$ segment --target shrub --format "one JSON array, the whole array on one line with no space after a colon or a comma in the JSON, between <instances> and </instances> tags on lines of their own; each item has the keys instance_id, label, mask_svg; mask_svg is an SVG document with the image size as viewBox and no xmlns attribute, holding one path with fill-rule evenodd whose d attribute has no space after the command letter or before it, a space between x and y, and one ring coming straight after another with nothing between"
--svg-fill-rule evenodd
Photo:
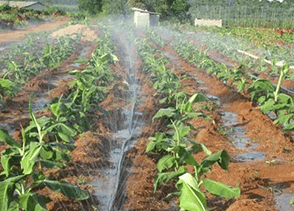
<instances>
[{"instance_id":1,"label":"shrub","mask_svg":"<svg viewBox=\"0 0 294 211\"><path fill-rule=\"evenodd\" d=\"M102 11L102 0L79 0L78 2L79 10L82 11L87 12L92 15L99 13Z\"/></svg>"}]
</instances>

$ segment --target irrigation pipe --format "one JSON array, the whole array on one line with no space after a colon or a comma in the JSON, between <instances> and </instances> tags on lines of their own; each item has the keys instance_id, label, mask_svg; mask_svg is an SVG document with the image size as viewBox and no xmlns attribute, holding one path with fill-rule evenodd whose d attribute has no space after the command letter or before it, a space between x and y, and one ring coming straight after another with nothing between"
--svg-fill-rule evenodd
<instances>
[{"instance_id":1,"label":"irrigation pipe","mask_svg":"<svg viewBox=\"0 0 294 211\"><path fill-rule=\"evenodd\" d=\"M127 147L128 142L132 139L132 135L130 133L130 138L126 139L122 146L121 151L120 159L116 170L117 170L117 173L115 183L115 191L112 196L108 204L107 209L109 211L111 211L113 209L114 203L115 197L116 199L119 184L120 176L120 171L122 164L124 156L126 145Z\"/></svg>"},{"instance_id":2,"label":"irrigation pipe","mask_svg":"<svg viewBox=\"0 0 294 211\"><path fill-rule=\"evenodd\" d=\"M236 49L237 51L238 52L242 54L244 54L253 58L256 59L256 60L262 58L260 57L259 57L244 51ZM275 66L280 67L282 67L283 66L285 62L282 60L278 62L275 64ZM272 62L268 60L264 59L265 62L269 64L272 64ZM288 68L293 69L294 69L294 66L291 66Z\"/></svg>"},{"instance_id":3,"label":"irrigation pipe","mask_svg":"<svg viewBox=\"0 0 294 211\"><path fill-rule=\"evenodd\" d=\"M260 59L260 57L254 55L244 51L240 50L237 49L238 52L249 56L257 60L258 59ZM283 87L281 87L281 90L286 93L292 96L293 98L294 96L294 92L290 90ZM280 67L282 67L284 63L283 59L282 61L277 62L275 65L275 66ZM268 60L264 59L265 62L269 64L272 64L272 62ZM293 69L294 69L294 66L291 66L288 68ZM275 83L274 85L276 85Z\"/></svg>"},{"instance_id":4,"label":"irrigation pipe","mask_svg":"<svg viewBox=\"0 0 294 211\"><path fill-rule=\"evenodd\" d=\"M134 113L136 101L135 100L132 104L131 115L130 124L128 130L129 128L130 137L125 140L121 148L121 152L119 162L116 169L117 173L115 183L115 190L111 197L111 198L107 206L107 210L110 211L114 210L114 203L117 195L119 183L120 177L120 172L124 158L125 150L129 142L133 137L132 131L133 127ZM134 91L133 89L133 95L136 99L137 93L136 88ZM135 84L134 80L133 83L134 84Z\"/></svg>"},{"instance_id":5,"label":"irrigation pipe","mask_svg":"<svg viewBox=\"0 0 294 211\"><path fill-rule=\"evenodd\" d=\"M289 95L291 95L294 99L294 92L290 90L283 87L280 87L282 91ZM275 83L274 85L276 85Z\"/></svg>"}]
</instances>

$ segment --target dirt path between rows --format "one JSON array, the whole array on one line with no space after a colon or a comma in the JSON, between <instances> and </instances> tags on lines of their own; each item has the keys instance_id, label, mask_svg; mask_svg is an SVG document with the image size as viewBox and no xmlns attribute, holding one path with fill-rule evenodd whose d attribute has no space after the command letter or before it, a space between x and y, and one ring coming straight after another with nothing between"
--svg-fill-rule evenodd
<instances>
[{"instance_id":1,"label":"dirt path between rows","mask_svg":"<svg viewBox=\"0 0 294 211\"><path fill-rule=\"evenodd\" d=\"M67 23L70 20L66 17L62 17L62 18L55 20L51 21L48 23L40 23L39 25L30 27L28 29L24 30L14 31L4 32L0 32L0 43L15 41L19 40L24 38L26 34L44 31L47 31L56 29L62 25Z\"/></svg>"}]
</instances>

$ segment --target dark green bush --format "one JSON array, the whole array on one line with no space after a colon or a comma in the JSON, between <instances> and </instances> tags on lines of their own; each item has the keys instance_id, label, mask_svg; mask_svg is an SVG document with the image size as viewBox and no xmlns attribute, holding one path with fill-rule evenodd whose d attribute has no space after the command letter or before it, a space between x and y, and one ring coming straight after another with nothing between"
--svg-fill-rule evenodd
<instances>
[{"instance_id":1,"label":"dark green bush","mask_svg":"<svg viewBox=\"0 0 294 211\"><path fill-rule=\"evenodd\" d=\"M92 15L94 15L100 13L102 10L102 0L79 0L78 2L79 10L83 12L87 12Z\"/></svg>"},{"instance_id":2,"label":"dark green bush","mask_svg":"<svg viewBox=\"0 0 294 211\"><path fill-rule=\"evenodd\" d=\"M64 15L66 12L65 11L57 6L53 5L55 6L48 6L42 11L47 15L57 14Z\"/></svg>"}]
</instances>

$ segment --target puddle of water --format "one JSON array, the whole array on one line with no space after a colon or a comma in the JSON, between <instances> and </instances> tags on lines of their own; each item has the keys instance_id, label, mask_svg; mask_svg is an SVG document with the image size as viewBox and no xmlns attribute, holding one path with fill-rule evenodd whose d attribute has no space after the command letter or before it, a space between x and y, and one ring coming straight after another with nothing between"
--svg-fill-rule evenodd
<instances>
[{"instance_id":1,"label":"puddle of water","mask_svg":"<svg viewBox=\"0 0 294 211\"><path fill-rule=\"evenodd\" d=\"M66 81L70 79L75 79L76 77L77 76L73 75L66 74L60 77L58 77L58 80L51 81L51 84L55 86L59 86L59 82L64 81Z\"/></svg>"},{"instance_id":2,"label":"puddle of water","mask_svg":"<svg viewBox=\"0 0 294 211\"><path fill-rule=\"evenodd\" d=\"M81 52L79 57L82 57L86 58L88 54L91 47L92 46L90 46L83 48L83 50Z\"/></svg>"},{"instance_id":3,"label":"puddle of water","mask_svg":"<svg viewBox=\"0 0 294 211\"><path fill-rule=\"evenodd\" d=\"M8 124L0 123L0 128L2 128L6 130L7 130L10 135L14 135L12 134L16 131L15 130L12 126Z\"/></svg>"},{"instance_id":4,"label":"puddle of water","mask_svg":"<svg viewBox=\"0 0 294 211\"><path fill-rule=\"evenodd\" d=\"M236 148L240 149L244 149L248 147L248 142L250 142L250 140L247 136L246 138L246 133L244 129L239 126L237 126L238 122L238 118L237 114L230 112L224 112L220 115L222 115L222 118L226 120L223 124L226 128L230 128L232 130L228 132L229 137L231 138ZM250 144L250 148L255 148L258 146L255 144Z\"/></svg>"},{"instance_id":5,"label":"puddle of water","mask_svg":"<svg viewBox=\"0 0 294 211\"><path fill-rule=\"evenodd\" d=\"M44 108L48 106L49 104L50 106L51 100L47 97L49 97L49 93L47 92L44 93L40 95L36 96L36 100L32 104L32 108L33 112L41 111L45 109Z\"/></svg>"},{"instance_id":6,"label":"puddle of water","mask_svg":"<svg viewBox=\"0 0 294 211\"><path fill-rule=\"evenodd\" d=\"M163 55L167 58L171 60L172 60L176 61L176 57L172 55L168 52L163 52Z\"/></svg>"},{"instance_id":7,"label":"puddle of water","mask_svg":"<svg viewBox=\"0 0 294 211\"><path fill-rule=\"evenodd\" d=\"M125 125L125 129L119 130L113 135L113 139L114 139L117 146L112 149L109 154L111 156L106 160L110 163L99 171L102 177L92 183L95 187L95 191L94 195L97 196L99 201L98 210L104 211L105 210L116 210L116 201L111 201L119 196L116 196L118 189L119 185L117 180L125 175L119 175L121 170L118 168L123 168L123 160L121 160L125 153L133 147L135 143L132 140L136 139L141 133L141 130L144 123L141 119L142 113L140 112L134 112L132 116L132 110L124 110L123 113L126 118L124 122L121 123ZM119 188L121 192L122 188Z\"/></svg>"},{"instance_id":8,"label":"puddle of water","mask_svg":"<svg viewBox=\"0 0 294 211\"><path fill-rule=\"evenodd\" d=\"M46 98L45 98L41 97L43 98L38 98L32 106L32 108L34 112L43 110L44 108L48 106L51 102L51 100Z\"/></svg>"},{"instance_id":9,"label":"puddle of water","mask_svg":"<svg viewBox=\"0 0 294 211\"><path fill-rule=\"evenodd\" d=\"M213 95L206 94L207 98L213 101L216 101L214 102L218 105L220 105L220 99L217 97Z\"/></svg>"},{"instance_id":10,"label":"puddle of water","mask_svg":"<svg viewBox=\"0 0 294 211\"><path fill-rule=\"evenodd\" d=\"M205 83L201 80L199 79L198 79L196 79L197 83L201 85Z\"/></svg>"},{"instance_id":11,"label":"puddle of water","mask_svg":"<svg viewBox=\"0 0 294 211\"><path fill-rule=\"evenodd\" d=\"M222 123L226 128L230 128L232 130L228 132L229 137L231 138L234 145L237 149L244 149L251 150L251 152L248 152L243 154L239 154L234 158L238 161L242 162L246 162L258 160L262 160L265 158L265 154L260 152L255 151L259 145L255 143L252 143L250 139L246 135L246 131L240 126L238 126L238 115L234 113L230 112L222 112L222 118L226 121Z\"/></svg>"},{"instance_id":12,"label":"puddle of water","mask_svg":"<svg viewBox=\"0 0 294 211\"><path fill-rule=\"evenodd\" d=\"M242 162L246 162L259 160L263 160L265 157L266 156L262 153L256 152L247 152L249 153L240 154L235 157L236 160Z\"/></svg>"},{"instance_id":13,"label":"puddle of water","mask_svg":"<svg viewBox=\"0 0 294 211\"><path fill-rule=\"evenodd\" d=\"M292 204L290 204L291 199L293 199L294 197L294 195L290 193L278 193L280 194L275 194L276 209L280 211L294 211L294 205Z\"/></svg>"},{"instance_id":14,"label":"puddle of water","mask_svg":"<svg viewBox=\"0 0 294 211\"><path fill-rule=\"evenodd\" d=\"M230 132L230 137L231 137L235 146L239 149L252 148L256 148L257 146L257 144L253 143L250 143L250 141L250 139L244 134L246 134L245 130L244 130L240 127L233 127L233 129L231 133ZM249 146L249 143L251 144Z\"/></svg>"},{"instance_id":15,"label":"puddle of water","mask_svg":"<svg viewBox=\"0 0 294 211\"><path fill-rule=\"evenodd\" d=\"M118 132L113 135L115 139L129 139L131 136L131 131L127 129L123 129L123 130L116 131Z\"/></svg>"},{"instance_id":16,"label":"puddle of water","mask_svg":"<svg viewBox=\"0 0 294 211\"><path fill-rule=\"evenodd\" d=\"M79 58L83 57L81 58L86 58L88 54L91 47L92 46L88 46L88 47L83 48L81 52L80 53ZM82 63L73 63L67 66L70 66L68 67L80 68L81 64Z\"/></svg>"},{"instance_id":17,"label":"puddle of water","mask_svg":"<svg viewBox=\"0 0 294 211\"><path fill-rule=\"evenodd\" d=\"M200 90L208 90L208 88L206 87L200 87Z\"/></svg>"},{"instance_id":18,"label":"puddle of water","mask_svg":"<svg viewBox=\"0 0 294 211\"><path fill-rule=\"evenodd\" d=\"M223 119L227 120L222 124L226 127L234 127L237 123L238 125L238 118L237 114L230 112L222 112L221 114Z\"/></svg>"},{"instance_id":19,"label":"puddle of water","mask_svg":"<svg viewBox=\"0 0 294 211\"><path fill-rule=\"evenodd\" d=\"M80 68L81 64L82 63L73 63L67 66L70 66L68 67Z\"/></svg>"},{"instance_id":20,"label":"puddle of water","mask_svg":"<svg viewBox=\"0 0 294 211\"><path fill-rule=\"evenodd\" d=\"M271 118L272 120L276 119L276 114L275 116L274 112L269 112L271 113L267 113L267 116Z\"/></svg>"},{"instance_id":21,"label":"puddle of water","mask_svg":"<svg viewBox=\"0 0 294 211\"><path fill-rule=\"evenodd\" d=\"M103 176L92 183L94 184L96 190L94 194L99 200L98 210L121 210L122 206L121 202L124 197L124 192L125 184L128 173L127 167L125 161L125 154L134 146L134 142L141 133L142 127L144 124L143 118L143 113L135 110L136 101L138 92L140 85L135 82L137 81L132 81L129 87L130 97L132 107L123 110L122 115L124 116L124 120L120 123L123 129L117 131L113 136L113 142L117 145L112 147L109 154L110 157L107 160L108 164L103 168L98 171Z\"/></svg>"}]
</instances>

